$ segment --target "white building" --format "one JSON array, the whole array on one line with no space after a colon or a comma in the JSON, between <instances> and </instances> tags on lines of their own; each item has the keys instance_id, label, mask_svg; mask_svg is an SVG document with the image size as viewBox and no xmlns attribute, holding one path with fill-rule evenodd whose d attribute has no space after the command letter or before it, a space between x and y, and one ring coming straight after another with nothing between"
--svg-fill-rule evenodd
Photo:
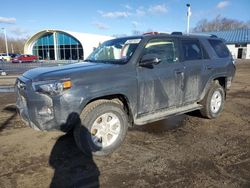
<instances>
[{"instance_id":1,"label":"white building","mask_svg":"<svg viewBox=\"0 0 250 188\"><path fill-rule=\"evenodd\" d=\"M250 29L238 29L234 30L222 31L208 32L208 34L211 34L215 35L220 38L224 39L227 46L231 53L235 59L250 59Z\"/></svg>"},{"instance_id":2,"label":"white building","mask_svg":"<svg viewBox=\"0 0 250 188\"><path fill-rule=\"evenodd\" d=\"M24 48L24 54L32 54L37 56L41 59L46 60L78 60L86 58L93 50L94 48L98 47L101 43L114 37L99 35L84 33L82 33L67 31L50 29L48 30L43 30L35 34L26 41Z\"/></svg>"}]
</instances>

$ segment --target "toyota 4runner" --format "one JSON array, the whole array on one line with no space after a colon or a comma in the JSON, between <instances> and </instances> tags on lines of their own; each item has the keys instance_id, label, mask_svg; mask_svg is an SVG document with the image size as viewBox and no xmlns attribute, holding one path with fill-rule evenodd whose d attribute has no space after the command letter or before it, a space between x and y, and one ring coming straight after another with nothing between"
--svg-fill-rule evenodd
<instances>
[{"instance_id":1,"label":"toyota 4runner","mask_svg":"<svg viewBox=\"0 0 250 188\"><path fill-rule=\"evenodd\" d=\"M154 32L139 36L135 36L112 39L103 43L83 62L64 66L45 68L38 68L27 71L16 80L17 106L22 119L32 127L39 130L50 130L55 129L65 131L73 131L76 143L81 150L86 153L91 152L96 155L105 155L109 154L120 145L124 139L129 126L145 124L165 118L169 116L181 114L196 110L200 110L202 116L210 119L218 117L223 109L227 91L231 85L235 72L234 62L229 51L221 39L214 36L184 35L182 33L164 34Z\"/></svg>"}]
</instances>

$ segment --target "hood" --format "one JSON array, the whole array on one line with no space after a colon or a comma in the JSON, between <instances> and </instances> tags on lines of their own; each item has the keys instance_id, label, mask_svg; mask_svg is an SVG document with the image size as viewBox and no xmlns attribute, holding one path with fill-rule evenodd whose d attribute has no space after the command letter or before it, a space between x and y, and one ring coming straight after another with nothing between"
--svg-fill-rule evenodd
<instances>
[{"instance_id":1,"label":"hood","mask_svg":"<svg viewBox=\"0 0 250 188\"><path fill-rule=\"evenodd\" d=\"M34 81L41 81L45 80L56 79L59 77L66 77L72 75L74 75L74 73L84 72L84 71L96 69L101 69L106 67L115 66L112 64L96 63L84 62L80 62L82 63L77 63L66 65L57 66L51 67L40 67L29 70L24 73L23 76Z\"/></svg>"}]
</instances>

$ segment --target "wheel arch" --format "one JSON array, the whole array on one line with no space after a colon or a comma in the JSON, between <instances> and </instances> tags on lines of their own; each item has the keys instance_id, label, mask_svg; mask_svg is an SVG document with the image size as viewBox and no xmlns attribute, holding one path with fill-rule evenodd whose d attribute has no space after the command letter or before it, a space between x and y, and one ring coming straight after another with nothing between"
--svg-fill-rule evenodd
<instances>
[{"instance_id":1,"label":"wheel arch","mask_svg":"<svg viewBox=\"0 0 250 188\"><path fill-rule=\"evenodd\" d=\"M129 125L130 126L132 126L134 121L133 115L129 100L124 94L111 94L107 95L90 98L86 104L82 106L81 111L82 112L85 108L88 105L99 100L110 100L115 102L123 106L123 108L127 114L128 115Z\"/></svg>"},{"instance_id":2,"label":"wheel arch","mask_svg":"<svg viewBox=\"0 0 250 188\"><path fill-rule=\"evenodd\" d=\"M220 86L221 85L222 86L225 92L225 99L226 97L226 84L227 76L223 75L219 75L221 76L216 76L209 79L203 91L199 101L201 101L205 96L209 89L211 84L214 82L218 82Z\"/></svg>"}]
</instances>

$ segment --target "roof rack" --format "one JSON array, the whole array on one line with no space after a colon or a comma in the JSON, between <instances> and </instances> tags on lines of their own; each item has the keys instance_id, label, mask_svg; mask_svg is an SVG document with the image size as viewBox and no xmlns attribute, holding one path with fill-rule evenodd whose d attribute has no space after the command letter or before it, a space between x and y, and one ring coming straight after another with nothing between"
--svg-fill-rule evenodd
<instances>
[{"instance_id":1,"label":"roof rack","mask_svg":"<svg viewBox=\"0 0 250 188\"><path fill-rule=\"evenodd\" d=\"M156 35L161 33L157 32L153 31L155 32L148 32L142 34L144 35Z\"/></svg>"},{"instance_id":2,"label":"roof rack","mask_svg":"<svg viewBox=\"0 0 250 188\"><path fill-rule=\"evenodd\" d=\"M181 32L172 32L171 35L183 35L183 33Z\"/></svg>"},{"instance_id":3,"label":"roof rack","mask_svg":"<svg viewBox=\"0 0 250 188\"><path fill-rule=\"evenodd\" d=\"M205 36L213 38L219 38L217 36L213 34L203 33L192 33L189 35L203 36Z\"/></svg>"},{"instance_id":4,"label":"roof rack","mask_svg":"<svg viewBox=\"0 0 250 188\"><path fill-rule=\"evenodd\" d=\"M151 32L147 32L142 34L145 35L155 35L164 34L168 35L171 33L167 32L160 32L155 31Z\"/></svg>"},{"instance_id":5,"label":"roof rack","mask_svg":"<svg viewBox=\"0 0 250 188\"><path fill-rule=\"evenodd\" d=\"M210 34L210 37L213 38L218 38L218 36L213 34Z\"/></svg>"},{"instance_id":6,"label":"roof rack","mask_svg":"<svg viewBox=\"0 0 250 188\"><path fill-rule=\"evenodd\" d=\"M213 34L201 33L190 33L189 35L205 36L213 38L219 38L217 36ZM183 35L183 33L181 32L172 32L171 35Z\"/></svg>"}]
</instances>

